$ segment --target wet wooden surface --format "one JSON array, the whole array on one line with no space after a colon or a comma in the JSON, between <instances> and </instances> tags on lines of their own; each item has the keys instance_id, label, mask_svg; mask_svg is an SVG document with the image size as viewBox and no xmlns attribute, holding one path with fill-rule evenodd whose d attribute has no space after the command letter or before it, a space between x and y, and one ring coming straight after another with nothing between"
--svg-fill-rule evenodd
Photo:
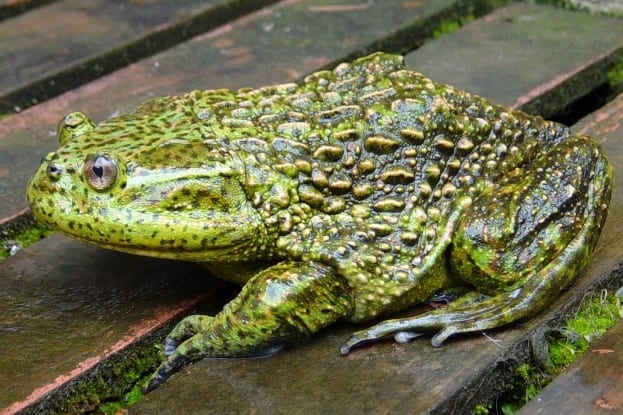
<instances>
[{"instance_id":1,"label":"wet wooden surface","mask_svg":"<svg viewBox=\"0 0 623 415\"><path fill-rule=\"evenodd\" d=\"M489 15L479 24L466 25L461 31L462 37L448 36L426 44L406 59L408 64L444 83L449 83L497 102L548 118L564 110L567 105L587 94L597 86L608 82L607 72L614 62L623 60L623 24L620 19L603 16L594 16L588 19L585 13L571 13L567 10L550 7L533 7L526 3L514 3Z\"/></svg>"},{"instance_id":2,"label":"wet wooden surface","mask_svg":"<svg viewBox=\"0 0 623 415\"><path fill-rule=\"evenodd\" d=\"M593 287L621 285L621 276L611 273L621 258L623 178L618 167L612 211L591 267L542 317L522 326L454 340L440 350L431 348L426 338L400 347L387 342L356 351L344 359L337 350L354 326L342 325L325 330L310 342L269 359L204 361L189 367L130 409L130 413L207 413L211 412L302 413L425 413L469 413L476 404L494 398L517 362L529 359L528 332L568 308ZM23 190L41 155L57 146L52 132L56 123L66 112L79 108L98 120L152 96L179 93L198 88L236 87L291 80L337 61L376 49L403 51L417 46L442 18L467 12L452 1L387 1L371 3L354 1L300 1L288 0L249 15L0 121L0 219L9 218L25 208ZM11 383L17 369L23 382L10 389L0 388L0 408L7 406L3 413L14 413L21 407L50 410L58 396L72 394L73 382L83 380L112 355L123 355L123 350L192 308L198 291L212 300L232 294L195 267L107 252L55 235L0 265L0 349L9 351L0 357L0 381ZM445 37L426 41L425 46L406 56L409 66L430 76L509 104L530 103L532 111L547 111L551 102L548 93L572 99L575 95L558 93L571 85L590 86L602 79L621 49L621 20L537 6L512 4ZM621 135L608 134L610 123L620 122L620 113L598 111L593 124L582 124L600 138L614 166L623 166ZM569 20L579 29L562 31Z\"/></svg>"},{"instance_id":3,"label":"wet wooden surface","mask_svg":"<svg viewBox=\"0 0 623 415\"><path fill-rule=\"evenodd\" d=\"M1 20L16 16L56 0L0 0L0 20Z\"/></svg>"},{"instance_id":4,"label":"wet wooden surface","mask_svg":"<svg viewBox=\"0 0 623 415\"><path fill-rule=\"evenodd\" d=\"M2 264L0 271L0 349L2 353L0 360L0 407L9 413L25 408L55 389L64 388L79 374L83 373L130 344L136 342L205 300L221 305L223 296L231 296L223 283L218 280L207 278L204 270L194 264L151 259L107 252L55 234ZM49 401L42 413L48 413L57 407ZM68 413L76 412L70 405Z\"/></svg>"},{"instance_id":5,"label":"wet wooden surface","mask_svg":"<svg viewBox=\"0 0 623 415\"><path fill-rule=\"evenodd\" d=\"M255 8L259 8L272 1L244 0L178 0L174 2L163 0L142 1L122 0L117 1L99 0L82 1L78 0L65 0L55 2L4 22L0 27L0 67L4 68L0 81L0 113L18 111L118 68L224 23Z\"/></svg>"}]
</instances>

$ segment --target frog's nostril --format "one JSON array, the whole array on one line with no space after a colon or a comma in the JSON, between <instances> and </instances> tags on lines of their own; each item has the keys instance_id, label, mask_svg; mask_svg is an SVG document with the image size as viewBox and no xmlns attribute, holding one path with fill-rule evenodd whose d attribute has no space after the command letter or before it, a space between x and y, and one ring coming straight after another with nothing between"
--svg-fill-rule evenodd
<instances>
[{"instance_id":1,"label":"frog's nostril","mask_svg":"<svg viewBox=\"0 0 623 415\"><path fill-rule=\"evenodd\" d=\"M60 178L62 170L58 165L52 162L51 161L48 165L47 169L47 173L50 179L54 180L58 180Z\"/></svg>"}]
</instances>

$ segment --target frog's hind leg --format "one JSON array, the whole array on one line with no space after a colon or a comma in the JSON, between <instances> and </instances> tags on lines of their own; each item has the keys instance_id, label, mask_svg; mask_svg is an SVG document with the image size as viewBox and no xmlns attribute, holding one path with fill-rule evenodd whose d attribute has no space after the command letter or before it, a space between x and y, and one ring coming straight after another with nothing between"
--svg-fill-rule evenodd
<instances>
[{"instance_id":1,"label":"frog's hind leg","mask_svg":"<svg viewBox=\"0 0 623 415\"><path fill-rule=\"evenodd\" d=\"M461 297L446 307L409 318L389 320L354 334L342 348L342 354L362 343L392 335L399 341L404 341L426 332L437 331L431 342L438 347L451 335L490 329L530 317L552 301L587 265L606 217L612 184L612 168L592 139L581 136L572 136L550 149L531 164L532 168L518 169L500 184L484 191L463 214L458 224L452 244L447 253L448 267L453 275L473 286L476 293Z\"/></svg>"},{"instance_id":2,"label":"frog's hind leg","mask_svg":"<svg viewBox=\"0 0 623 415\"><path fill-rule=\"evenodd\" d=\"M178 324L164 342L167 359L149 381L146 390L153 389L168 379L170 375L186 363L208 357L252 357L263 356L281 348L285 344L301 341L322 328L352 313L353 299L346 280L336 275L331 267L316 263L283 262L262 270L246 283L237 297L229 303L215 316L190 316Z\"/></svg>"}]
</instances>

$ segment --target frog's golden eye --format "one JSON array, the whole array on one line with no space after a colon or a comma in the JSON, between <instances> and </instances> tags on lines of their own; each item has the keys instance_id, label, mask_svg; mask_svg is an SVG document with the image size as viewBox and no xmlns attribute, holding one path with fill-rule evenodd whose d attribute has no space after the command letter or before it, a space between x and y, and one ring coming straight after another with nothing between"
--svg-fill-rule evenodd
<instances>
[{"instance_id":1,"label":"frog's golden eye","mask_svg":"<svg viewBox=\"0 0 623 415\"><path fill-rule=\"evenodd\" d=\"M84 175L88 183L94 190L101 191L107 190L109 188L115 183L118 172L117 162L112 158L106 155L94 155L87 159L84 165Z\"/></svg>"}]
</instances>

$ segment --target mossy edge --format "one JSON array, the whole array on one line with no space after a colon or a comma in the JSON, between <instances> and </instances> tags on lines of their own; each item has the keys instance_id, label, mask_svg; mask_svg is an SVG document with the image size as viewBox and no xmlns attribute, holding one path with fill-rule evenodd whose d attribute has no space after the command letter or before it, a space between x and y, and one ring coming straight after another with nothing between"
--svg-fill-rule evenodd
<instances>
[{"instance_id":1,"label":"mossy edge","mask_svg":"<svg viewBox=\"0 0 623 415\"><path fill-rule=\"evenodd\" d=\"M491 413L500 413L504 415L513 415L526 403L537 396L543 388L552 381L587 350L591 343L602 336L623 317L622 299L609 289L603 289L599 292L584 296L576 312L565 324L565 330L578 335L577 340L570 340L566 338L556 338L548 341L549 351L549 362L544 369L527 362L516 365L510 389L499 399L498 405L478 403L473 411L473 415L487 415Z\"/></svg>"}]
</instances>

